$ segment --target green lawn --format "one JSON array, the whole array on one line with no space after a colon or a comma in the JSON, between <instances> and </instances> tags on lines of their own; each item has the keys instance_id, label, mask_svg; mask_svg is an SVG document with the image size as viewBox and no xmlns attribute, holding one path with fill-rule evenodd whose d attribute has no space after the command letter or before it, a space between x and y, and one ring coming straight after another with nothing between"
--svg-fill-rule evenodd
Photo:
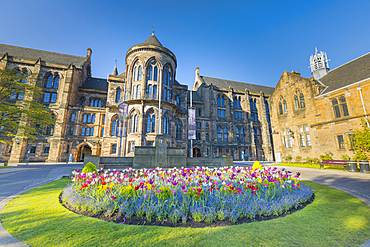
<instances>
[{"instance_id":1,"label":"green lawn","mask_svg":"<svg viewBox=\"0 0 370 247\"><path fill-rule=\"evenodd\" d=\"M69 211L59 204L58 197L62 189L69 181L65 178L32 190L15 198L4 209L0 217L3 225L10 234L27 244L35 247L40 246L358 246L370 239L370 207L364 203L348 194L329 187L309 182L305 182L314 188L316 197L314 202L303 209L291 215L273 220L233 226L213 228L178 228L143 226L136 226L110 223L96 219L79 215Z\"/></svg>"},{"instance_id":2,"label":"green lawn","mask_svg":"<svg viewBox=\"0 0 370 247\"><path fill-rule=\"evenodd\" d=\"M313 168L320 169L320 165L319 164L305 163L276 163L273 165L282 166L298 167L309 168ZM343 167L336 167L328 166L324 166L324 169L340 170L343 171Z\"/></svg>"}]
</instances>

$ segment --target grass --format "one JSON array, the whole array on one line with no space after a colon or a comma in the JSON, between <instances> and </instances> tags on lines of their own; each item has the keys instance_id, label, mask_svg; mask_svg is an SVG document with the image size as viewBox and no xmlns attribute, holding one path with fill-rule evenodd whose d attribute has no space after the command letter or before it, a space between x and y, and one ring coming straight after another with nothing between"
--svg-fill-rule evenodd
<instances>
[{"instance_id":1,"label":"grass","mask_svg":"<svg viewBox=\"0 0 370 247\"><path fill-rule=\"evenodd\" d=\"M277 163L273 165L282 166L298 167L309 168L313 168L320 169L320 165L315 163L286 163L282 162L284 163ZM324 169L339 170L343 171L343 167L342 166L338 167L328 166L324 166Z\"/></svg>"},{"instance_id":2,"label":"grass","mask_svg":"<svg viewBox=\"0 0 370 247\"><path fill-rule=\"evenodd\" d=\"M364 203L350 195L332 188L311 182L305 182L314 189L316 197L314 202L303 209L291 215L273 220L233 226L213 228L177 228L146 226L136 226L111 223L73 213L60 205L58 197L62 189L68 183L68 179L61 179L30 191L17 197L6 205L0 217L3 225L8 232L23 242L34 247L39 246L294 246L358 246L370 239L370 207Z\"/></svg>"}]
</instances>

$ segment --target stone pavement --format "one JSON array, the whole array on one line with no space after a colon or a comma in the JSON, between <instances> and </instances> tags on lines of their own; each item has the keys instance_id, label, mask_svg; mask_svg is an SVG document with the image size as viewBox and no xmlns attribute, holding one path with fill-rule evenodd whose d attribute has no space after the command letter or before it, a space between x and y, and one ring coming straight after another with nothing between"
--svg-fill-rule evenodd
<instances>
[{"instance_id":1,"label":"stone pavement","mask_svg":"<svg viewBox=\"0 0 370 247\"><path fill-rule=\"evenodd\" d=\"M71 168L77 169L82 167L82 164L69 165L63 164L47 165L34 165L22 166L15 168L6 168L0 169L0 187L9 189L4 192L0 190L0 213L7 203L17 196L29 190L58 179L64 176L68 176ZM370 174L347 172L331 170L289 167L283 167L295 173L300 172L302 180L306 180L326 185L341 190L354 196L361 200L370 206ZM0 246L28 246L10 235L0 223ZM234 162L234 166L251 166L253 162ZM360 246L362 247L370 247L370 240ZM274 166L281 167L283 166L274 165L270 163L264 163L263 166Z\"/></svg>"}]
</instances>

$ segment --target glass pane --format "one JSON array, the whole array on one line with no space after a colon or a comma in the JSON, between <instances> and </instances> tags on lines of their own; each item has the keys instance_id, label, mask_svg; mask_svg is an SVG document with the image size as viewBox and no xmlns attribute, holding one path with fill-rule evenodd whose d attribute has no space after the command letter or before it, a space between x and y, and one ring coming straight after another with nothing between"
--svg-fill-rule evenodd
<instances>
[{"instance_id":1,"label":"glass pane","mask_svg":"<svg viewBox=\"0 0 370 247\"><path fill-rule=\"evenodd\" d=\"M142 67L140 66L138 70L138 80L141 80L142 78Z\"/></svg>"},{"instance_id":2,"label":"glass pane","mask_svg":"<svg viewBox=\"0 0 370 247\"><path fill-rule=\"evenodd\" d=\"M334 100L333 98L332 103L333 106L338 104L338 102L335 98Z\"/></svg>"},{"instance_id":3,"label":"glass pane","mask_svg":"<svg viewBox=\"0 0 370 247\"><path fill-rule=\"evenodd\" d=\"M151 118L150 114L147 118L147 133L150 133L151 131Z\"/></svg>"},{"instance_id":4,"label":"glass pane","mask_svg":"<svg viewBox=\"0 0 370 247\"><path fill-rule=\"evenodd\" d=\"M158 70L157 67L154 67L154 81L157 81L157 74Z\"/></svg>"},{"instance_id":5,"label":"glass pane","mask_svg":"<svg viewBox=\"0 0 370 247\"><path fill-rule=\"evenodd\" d=\"M52 93L51 96L50 102L53 103L55 103L57 99L57 94L56 93Z\"/></svg>"},{"instance_id":6,"label":"glass pane","mask_svg":"<svg viewBox=\"0 0 370 247\"><path fill-rule=\"evenodd\" d=\"M307 146L311 146L310 134L308 133L306 133L306 144Z\"/></svg>"},{"instance_id":7,"label":"glass pane","mask_svg":"<svg viewBox=\"0 0 370 247\"><path fill-rule=\"evenodd\" d=\"M157 87L155 84L153 87L153 98L156 99L157 99Z\"/></svg>"},{"instance_id":8,"label":"glass pane","mask_svg":"<svg viewBox=\"0 0 370 247\"><path fill-rule=\"evenodd\" d=\"M46 88L51 88L53 83L53 76L51 75L50 74L47 80Z\"/></svg>"},{"instance_id":9,"label":"glass pane","mask_svg":"<svg viewBox=\"0 0 370 247\"><path fill-rule=\"evenodd\" d=\"M304 125L304 131L307 132L309 131L309 129L308 125Z\"/></svg>"},{"instance_id":10,"label":"glass pane","mask_svg":"<svg viewBox=\"0 0 370 247\"><path fill-rule=\"evenodd\" d=\"M299 109L299 105L298 98L296 95L294 98L295 109L297 109L295 110Z\"/></svg>"},{"instance_id":11,"label":"glass pane","mask_svg":"<svg viewBox=\"0 0 370 247\"><path fill-rule=\"evenodd\" d=\"M152 91L152 85L149 85L148 88L148 98L151 98L149 99L153 98Z\"/></svg>"},{"instance_id":12,"label":"glass pane","mask_svg":"<svg viewBox=\"0 0 370 247\"><path fill-rule=\"evenodd\" d=\"M147 80L153 80L153 68L151 65L149 68L149 73L148 73L149 75L149 79Z\"/></svg>"},{"instance_id":13,"label":"glass pane","mask_svg":"<svg viewBox=\"0 0 370 247\"><path fill-rule=\"evenodd\" d=\"M340 110L338 105L336 105L335 107L334 105L335 118L340 118L341 116Z\"/></svg>"},{"instance_id":14,"label":"glass pane","mask_svg":"<svg viewBox=\"0 0 370 247\"><path fill-rule=\"evenodd\" d=\"M343 96L341 96L339 100L341 103L345 103L346 101L345 97Z\"/></svg>"},{"instance_id":15,"label":"glass pane","mask_svg":"<svg viewBox=\"0 0 370 247\"><path fill-rule=\"evenodd\" d=\"M56 76L54 80L54 84L53 87L54 89L58 89L59 85L59 76Z\"/></svg>"},{"instance_id":16,"label":"glass pane","mask_svg":"<svg viewBox=\"0 0 370 247\"><path fill-rule=\"evenodd\" d=\"M50 93L45 93L44 98L43 102L44 101L45 102L49 102L50 100Z\"/></svg>"},{"instance_id":17,"label":"glass pane","mask_svg":"<svg viewBox=\"0 0 370 247\"><path fill-rule=\"evenodd\" d=\"M299 126L298 128L299 132L303 132L303 126Z\"/></svg>"},{"instance_id":18,"label":"glass pane","mask_svg":"<svg viewBox=\"0 0 370 247\"><path fill-rule=\"evenodd\" d=\"M152 117L152 127L151 125L152 129L151 132L154 133L155 133L155 123L156 119L154 115Z\"/></svg>"},{"instance_id":19,"label":"glass pane","mask_svg":"<svg viewBox=\"0 0 370 247\"><path fill-rule=\"evenodd\" d=\"M343 116L349 116L348 109L346 103L345 103L341 105L342 107Z\"/></svg>"}]
</instances>

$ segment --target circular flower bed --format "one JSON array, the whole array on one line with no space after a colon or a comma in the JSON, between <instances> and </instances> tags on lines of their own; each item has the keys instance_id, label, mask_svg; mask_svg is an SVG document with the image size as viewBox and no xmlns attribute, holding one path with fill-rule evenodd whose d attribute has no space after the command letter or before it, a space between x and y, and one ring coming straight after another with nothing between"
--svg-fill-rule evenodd
<instances>
[{"instance_id":1,"label":"circular flower bed","mask_svg":"<svg viewBox=\"0 0 370 247\"><path fill-rule=\"evenodd\" d=\"M170 221L174 224L180 222L185 223L190 220L210 223L216 221L223 221L227 220L234 223L241 219L254 219L267 216L277 216L299 207L313 197L313 191L299 180L299 173L293 176L291 172L284 169L280 170L276 168L262 168L230 167L216 168L198 167L194 168L168 169L157 168L136 170L129 168L122 171L108 170L100 170L96 172L74 172L71 183L63 191L61 198L65 205L69 205L78 210L90 211L96 214L103 214L107 216L118 215L123 223L132 217L145 220L149 222L155 221L159 222Z\"/></svg>"}]
</instances>

